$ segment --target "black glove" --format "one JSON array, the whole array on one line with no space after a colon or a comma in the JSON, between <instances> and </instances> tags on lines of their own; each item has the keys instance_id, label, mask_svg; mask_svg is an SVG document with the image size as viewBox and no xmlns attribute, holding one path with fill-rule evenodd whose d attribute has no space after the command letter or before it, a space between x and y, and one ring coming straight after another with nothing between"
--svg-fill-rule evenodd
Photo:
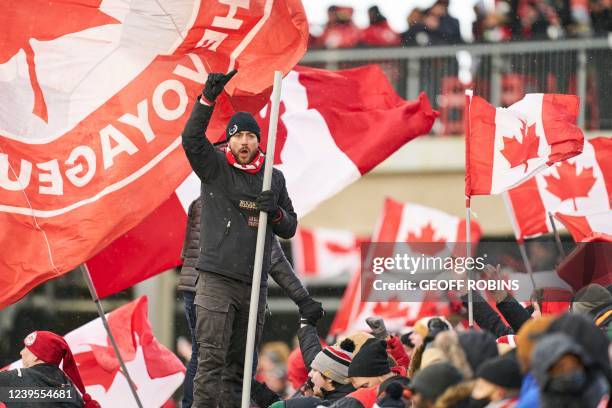
<instances>
[{"instance_id":1,"label":"black glove","mask_svg":"<svg viewBox=\"0 0 612 408\"><path fill-rule=\"evenodd\" d=\"M279 209L277 201L278 201L278 197L277 193L271 190L264 191L257 197L256 202L259 210L262 211L268 212L268 215L275 216Z\"/></svg>"},{"instance_id":2,"label":"black glove","mask_svg":"<svg viewBox=\"0 0 612 408\"><path fill-rule=\"evenodd\" d=\"M299 312L300 316L300 321L305 324L309 324L313 326L317 326L317 321L325 315L325 312L323 308L321 303L316 301L310 297L308 297L298 303Z\"/></svg>"},{"instance_id":3,"label":"black glove","mask_svg":"<svg viewBox=\"0 0 612 408\"><path fill-rule=\"evenodd\" d=\"M229 74L213 73L209 74L202 94L206 101L210 102L214 102L221 93L226 85L237 72L235 69L228 73Z\"/></svg>"},{"instance_id":4,"label":"black glove","mask_svg":"<svg viewBox=\"0 0 612 408\"><path fill-rule=\"evenodd\" d=\"M253 378L251 389L251 397L254 402L260 407L264 408L269 406L276 402L280 401L280 397L275 393L267 387L266 383L261 383L254 379Z\"/></svg>"}]
</instances>

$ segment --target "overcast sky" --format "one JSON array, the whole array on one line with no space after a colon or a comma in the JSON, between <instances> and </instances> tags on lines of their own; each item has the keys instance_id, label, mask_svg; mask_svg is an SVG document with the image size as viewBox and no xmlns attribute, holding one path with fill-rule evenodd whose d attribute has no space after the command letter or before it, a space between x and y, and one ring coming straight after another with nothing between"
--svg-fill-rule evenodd
<instances>
[{"instance_id":1,"label":"overcast sky","mask_svg":"<svg viewBox=\"0 0 612 408\"><path fill-rule=\"evenodd\" d=\"M406 18L409 12L415 7L425 8L431 6L435 0L304 0L302 3L306 11L310 24L316 26L321 26L325 24L327 20L327 8L331 5L346 6L350 6L354 8L354 21L360 27L366 27L368 23L367 9L373 5L377 5L383 14L387 17L388 21L392 28L398 32L404 32L407 27ZM479 0L450 0L449 13L460 20L462 33L465 38L471 38L471 25L475 17L473 11L473 5Z\"/></svg>"}]
</instances>

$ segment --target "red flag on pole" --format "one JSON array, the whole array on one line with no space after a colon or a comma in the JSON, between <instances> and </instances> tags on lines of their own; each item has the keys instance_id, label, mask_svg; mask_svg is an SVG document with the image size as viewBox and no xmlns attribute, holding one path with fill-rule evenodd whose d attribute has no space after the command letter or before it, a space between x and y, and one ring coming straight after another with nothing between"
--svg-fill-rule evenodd
<instances>
[{"instance_id":1,"label":"red flag on pole","mask_svg":"<svg viewBox=\"0 0 612 408\"><path fill-rule=\"evenodd\" d=\"M612 164L609 159L612 155L612 138L600 137L589 140L585 140L583 152L579 155L553 165L516 187L507 191L517 226L518 238L529 238L552 232L552 227L549 220L548 213L557 213L572 217L608 211L612 210Z\"/></svg>"},{"instance_id":2,"label":"red flag on pole","mask_svg":"<svg viewBox=\"0 0 612 408\"><path fill-rule=\"evenodd\" d=\"M233 96L257 94L272 86L273 70L290 71L307 49L308 25L300 0L256 0L249 2L221 2L213 0L191 0L179 2L141 2L136 9L128 2L117 2L112 6L98 0L75 0L68 2L25 1L0 3L0 41L3 45L0 62L8 74L0 78L0 245L0 287L5 288L0 296L0 308L17 300L38 284L68 271L90 258L124 233L134 227L168 198L191 172L180 145L180 134L193 102L211 70L225 72L238 65L240 71L226 90Z\"/></svg>"},{"instance_id":3,"label":"red flag on pole","mask_svg":"<svg viewBox=\"0 0 612 408\"><path fill-rule=\"evenodd\" d=\"M466 136L466 196L498 194L526 180L536 173L550 165L577 155L581 153L584 139L582 131L576 126L579 104L578 96L570 95L548 94L527 94L524 98L507 108L496 108L478 96L472 96L469 105L468 130Z\"/></svg>"}]
</instances>

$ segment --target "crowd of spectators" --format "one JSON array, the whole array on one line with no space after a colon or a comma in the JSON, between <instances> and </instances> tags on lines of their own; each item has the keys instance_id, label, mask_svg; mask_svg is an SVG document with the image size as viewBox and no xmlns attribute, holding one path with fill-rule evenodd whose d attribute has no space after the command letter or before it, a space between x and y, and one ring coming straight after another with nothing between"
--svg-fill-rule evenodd
<instances>
[{"instance_id":1,"label":"crowd of spectators","mask_svg":"<svg viewBox=\"0 0 612 408\"><path fill-rule=\"evenodd\" d=\"M609 400L612 381L610 360L612 329L612 295L609 288L592 283L576 292L571 301L537 296L527 308L505 291L491 291L491 304L478 295L474 304L474 317L479 329L468 328L466 320L467 295L460 296L463 305L444 316L424 316L409 325L400 333L389 333L381 318L367 319L371 331L349 333L327 346L317 335L317 319L301 316L296 345L292 352L284 343L269 343L261 349L257 377L251 394L258 407L285 408L313 408L323 406L334 408L363 408L384 407L405 408L538 407L547 408L587 408L604 407Z\"/></svg>"},{"instance_id":2,"label":"crowd of spectators","mask_svg":"<svg viewBox=\"0 0 612 408\"><path fill-rule=\"evenodd\" d=\"M478 2L474 7L476 18L472 28L474 42L496 42L514 40L536 40L601 35L612 31L612 0L495 0L494 8L486 7L483 1ZM353 11L352 7L330 6L328 10L328 21L320 37L311 35L310 48L340 48L398 46L422 46L446 44L458 44L464 41L460 32L459 21L448 13L449 0L437 0L431 7L424 9L414 8L407 17L408 29L402 33L395 32L389 25L385 17L376 5L368 9L369 25L363 29L357 27L353 21Z\"/></svg>"}]
</instances>

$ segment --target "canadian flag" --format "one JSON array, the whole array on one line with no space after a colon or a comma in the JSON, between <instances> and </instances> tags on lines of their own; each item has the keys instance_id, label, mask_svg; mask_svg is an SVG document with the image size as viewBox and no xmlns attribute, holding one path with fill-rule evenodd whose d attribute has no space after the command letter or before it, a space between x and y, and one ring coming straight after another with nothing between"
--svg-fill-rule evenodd
<instances>
[{"instance_id":1,"label":"canadian flag","mask_svg":"<svg viewBox=\"0 0 612 408\"><path fill-rule=\"evenodd\" d=\"M559 213L555 213L555 217L568 229L575 242L581 242L587 240L587 238L599 235L608 237L612 236L612 211L608 210L607 211L579 216L573 216Z\"/></svg>"},{"instance_id":2,"label":"canadian flag","mask_svg":"<svg viewBox=\"0 0 612 408\"><path fill-rule=\"evenodd\" d=\"M445 250L452 251L456 243L466 243L466 220L439 210L412 203L403 203L387 197L384 204L380 226L374 242L387 242L406 243L413 252L423 252L428 255L434 255ZM477 243L481 235L481 230L479 224L471 219L470 242Z\"/></svg>"},{"instance_id":3,"label":"canadian flag","mask_svg":"<svg viewBox=\"0 0 612 408\"><path fill-rule=\"evenodd\" d=\"M361 271L356 269L344 293L328 334L334 336L360 331L371 331L366 322L366 318L375 316L383 318L387 329L392 332L400 332L407 327L413 325L419 318L434 316L447 316L450 311L448 303L439 301L436 296L428 293L427 295L423 292L414 295L415 301L405 302L392 297L384 301L372 299L369 293L362 293ZM421 296L420 300L415 299Z\"/></svg>"},{"instance_id":4,"label":"canadian flag","mask_svg":"<svg viewBox=\"0 0 612 408\"><path fill-rule=\"evenodd\" d=\"M518 186L507 191L509 208L515 221L517 239L531 238L543 234L553 232L547 213L556 213L572 217L597 213L609 214L607 218L612 218L612 163L609 158L612 157L612 138L600 137L585 141L583 151L580 155L555 164L532 177Z\"/></svg>"},{"instance_id":5,"label":"canadian flag","mask_svg":"<svg viewBox=\"0 0 612 408\"><path fill-rule=\"evenodd\" d=\"M157 341L152 332L147 315L147 297L141 297L107 314L109 325L131 378L135 385L140 399L144 407L161 407L184 381L185 367L178 357ZM104 407L137 407L127 382L100 318L98 318L68 333L64 337L74 355L79 371L87 392ZM22 368L22 360L11 363L8 369Z\"/></svg>"},{"instance_id":6,"label":"canadian flag","mask_svg":"<svg viewBox=\"0 0 612 408\"><path fill-rule=\"evenodd\" d=\"M432 255L454 252L456 242L465 242L466 234L466 224L465 220L432 208L410 203L404 203L388 198L385 201L378 225L370 246L374 246L378 243L396 243L396 245L408 245L410 252ZM419 292L410 296L416 298L421 297L418 301L406 302L391 298L385 301L376 300L379 296L372 292L362 293L361 268L356 270L343 296L340 306L330 329L330 334L337 334L368 328L364 320L370 316L382 316L391 329L398 330L424 316L445 315L449 313L448 301L444 302L432 292ZM471 220L470 242L477 243L481 235L479 224ZM377 254L381 251L374 248ZM367 284L362 287L371 287Z\"/></svg>"},{"instance_id":7,"label":"canadian flag","mask_svg":"<svg viewBox=\"0 0 612 408\"><path fill-rule=\"evenodd\" d=\"M579 107L579 98L573 95L547 94L527 94L524 98L507 108L496 108L478 96L467 96L466 147L466 196L498 194L526 180L534 174L552 164L580 154L583 146L583 132L575 125Z\"/></svg>"},{"instance_id":8,"label":"canadian flag","mask_svg":"<svg viewBox=\"0 0 612 408\"><path fill-rule=\"evenodd\" d=\"M334 195L369 171L409 141L420 135L428 133L437 114L431 107L426 94L421 94L417 101L407 101L399 98L379 66L371 65L350 70L332 71L298 67L283 79L275 164L284 174L289 194L299 217L304 216L321 202ZM200 181L192 172L164 204L135 229L126 234L88 262L94 283L101 297L114 293L181 263L179 256L184 234L188 206L200 194ZM230 101L222 99L215 109L219 109L217 128L231 115ZM266 105L257 116L262 129L267 129L268 109ZM264 130L261 145L266 146L266 135Z\"/></svg>"},{"instance_id":9,"label":"canadian flag","mask_svg":"<svg viewBox=\"0 0 612 408\"><path fill-rule=\"evenodd\" d=\"M370 239L357 237L352 231L321 228L310 229L306 228L299 228L291 242L291 249L294 269L300 276L312 279L323 280L343 275L349 275L360 266L360 244Z\"/></svg>"},{"instance_id":10,"label":"canadian flag","mask_svg":"<svg viewBox=\"0 0 612 408\"><path fill-rule=\"evenodd\" d=\"M38 284L71 270L98 252L166 201L191 171L181 146L180 134L196 96L200 92L209 72L225 72L239 66L239 73L226 90L236 97L261 93L271 86L275 68L289 72L305 52L309 29L300 0L256 0L250 1L190 0L148 1L126 0L91 0L51 1L0 1L0 197L0 309L17 300Z\"/></svg>"}]
</instances>

